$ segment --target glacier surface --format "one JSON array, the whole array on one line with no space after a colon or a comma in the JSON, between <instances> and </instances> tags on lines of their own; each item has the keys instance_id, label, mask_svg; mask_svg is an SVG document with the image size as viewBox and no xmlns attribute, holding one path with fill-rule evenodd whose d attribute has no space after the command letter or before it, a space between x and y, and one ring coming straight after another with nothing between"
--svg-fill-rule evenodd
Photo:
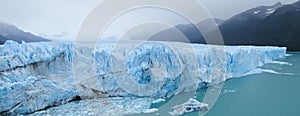
<instances>
[{"instance_id":1,"label":"glacier surface","mask_svg":"<svg viewBox=\"0 0 300 116\"><path fill-rule=\"evenodd\" d=\"M117 42L99 42L95 48L90 46L88 42L83 44L51 42L53 43L25 43L19 44L13 41L8 41L0 47L0 114L29 114L51 107L61 105L74 100L79 96L83 99L110 97L139 97L161 99L166 99L179 93L195 91L200 88L214 85L231 78L239 77L265 64L286 56L286 48L282 47L231 46L221 46L164 42Z\"/></svg>"}]
</instances>

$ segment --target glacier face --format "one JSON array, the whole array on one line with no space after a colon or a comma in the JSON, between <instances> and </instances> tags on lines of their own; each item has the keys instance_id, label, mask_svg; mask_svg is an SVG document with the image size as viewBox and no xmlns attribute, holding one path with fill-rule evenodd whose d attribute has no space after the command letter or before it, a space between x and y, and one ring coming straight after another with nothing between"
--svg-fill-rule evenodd
<instances>
[{"instance_id":1,"label":"glacier face","mask_svg":"<svg viewBox=\"0 0 300 116\"><path fill-rule=\"evenodd\" d=\"M117 43L111 42L104 42L98 43L95 49L90 46L88 42L84 44L64 43L25 43L19 44L12 41L7 41L4 45L0 46L0 97L0 113L8 113L27 114L49 107L63 104L79 96L83 98L98 97L139 97L168 98L178 93L185 92L195 91L200 88L205 87L219 83L231 78L239 77L248 72L273 60L286 56L286 48L274 47L236 46L219 46L163 42L148 42L144 43L138 42L121 42Z\"/></svg>"},{"instance_id":2,"label":"glacier face","mask_svg":"<svg viewBox=\"0 0 300 116\"><path fill-rule=\"evenodd\" d=\"M158 42L145 42L147 43L132 42L124 44L123 43L114 45L113 43L104 43L99 44L95 52L97 79L101 88L99 88L100 91L104 91L109 96L128 96L128 93L133 95L150 97L167 98L177 93L194 91L199 88L220 83L228 79L241 76L246 73L275 59L284 57L286 53L286 48L272 47L237 46L228 46L224 47L220 46L211 46L195 44L172 43Z\"/></svg>"},{"instance_id":3,"label":"glacier face","mask_svg":"<svg viewBox=\"0 0 300 116\"><path fill-rule=\"evenodd\" d=\"M72 85L73 81L71 73L67 73L71 71L71 58L70 52L72 48L72 45L63 44L56 46L51 46L45 43L25 43L19 44L13 41L8 41L2 46L0 46L1 53L0 60L0 105L0 112L4 113L15 114L13 113L21 114L25 114L33 112L50 106L62 104L64 102L73 99L77 94L76 87Z\"/></svg>"}]
</instances>

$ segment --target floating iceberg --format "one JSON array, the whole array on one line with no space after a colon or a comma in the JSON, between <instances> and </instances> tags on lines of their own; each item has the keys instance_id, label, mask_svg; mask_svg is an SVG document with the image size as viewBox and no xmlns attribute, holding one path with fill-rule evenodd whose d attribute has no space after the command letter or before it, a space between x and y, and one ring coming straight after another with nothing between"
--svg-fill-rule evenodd
<instances>
[{"instance_id":1,"label":"floating iceberg","mask_svg":"<svg viewBox=\"0 0 300 116\"><path fill-rule=\"evenodd\" d=\"M199 111L204 111L209 109L208 104L204 103L202 103L198 101L195 99L190 98L188 101L180 105L175 106L172 108L173 110L174 111L170 112L170 115L182 115L190 112Z\"/></svg>"},{"instance_id":2,"label":"floating iceberg","mask_svg":"<svg viewBox=\"0 0 300 116\"><path fill-rule=\"evenodd\" d=\"M164 102L167 100L163 99L157 99L153 101L152 100L152 104L154 104Z\"/></svg>"},{"instance_id":3,"label":"floating iceberg","mask_svg":"<svg viewBox=\"0 0 300 116\"><path fill-rule=\"evenodd\" d=\"M193 44L165 42L121 42L117 43L111 42L101 42L94 48L90 46L88 42L84 44L66 43L25 43L19 44L16 42L8 41L0 47L0 114L29 114L47 108L67 103L67 102L76 100L79 96L83 99L87 98L110 97L146 97L158 99L166 99L179 93L185 92L196 91L197 89L217 84L231 78L239 77L259 67L276 59L281 58L286 56L286 48L281 47L229 46L220 46Z\"/></svg>"}]
</instances>

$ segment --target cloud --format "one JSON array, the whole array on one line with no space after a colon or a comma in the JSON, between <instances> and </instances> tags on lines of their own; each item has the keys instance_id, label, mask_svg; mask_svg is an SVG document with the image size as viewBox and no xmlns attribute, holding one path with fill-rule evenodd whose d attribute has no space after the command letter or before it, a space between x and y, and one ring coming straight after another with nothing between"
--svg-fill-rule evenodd
<instances>
[{"instance_id":1,"label":"cloud","mask_svg":"<svg viewBox=\"0 0 300 116\"><path fill-rule=\"evenodd\" d=\"M30 32L37 35L45 33L39 36L50 35L57 37L68 39L75 40L76 36L81 24L89 13L100 1L98 0L41 0L0 0L0 20L4 20L4 21L14 25L27 32ZM226 19L242 11L256 6L263 5L270 5L280 1L284 3L290 3L298 0L198 0L206 7L213 17L219 18ZM63 30L64 34L60 32Z\"/></svg>"},{"instance_id":2,"label":"cloud","mask_svg":"<svg viewBox=\"0 0 300 116\"><path fill-rule=\"evenodd\" d=\"M68 33L69 35L68 39L74 39L76 36L81 24L90 11L100 0L53 0L49 1L43 0L28 0L24 1L16 0L0 0L0 19L4 21L14 25L27 32L33 33L37 35L50 37L51 40L51 35L56 35L56 37L63 36L61 35L67 36L60 31L64 29L64 33Z\"/></svg>"}]
</instances>

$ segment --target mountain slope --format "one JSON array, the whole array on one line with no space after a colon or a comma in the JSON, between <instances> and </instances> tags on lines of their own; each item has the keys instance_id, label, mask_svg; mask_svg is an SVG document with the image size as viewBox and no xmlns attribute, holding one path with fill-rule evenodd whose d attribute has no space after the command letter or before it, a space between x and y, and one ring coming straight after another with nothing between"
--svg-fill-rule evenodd
<instances>
[{"instance_id":1,"label":"mountain slope","mask_svg":"<svg viewBox=\"0 0 300 116\"><path fill-rule=\"evenodd\" d=\"M223 24L225 20L216 18L214 18L214 22L215 21L217 25L219 25Z\"/></svg>"},{"instance_id":2,"label":"mountain slope","mask_svg":"<svg viewBox=\"0 0 300 116\"><path fill-rule=\"evenodd\" d=\"M50 41L46 39L32 34L27 32L25 32L19 29L15 26L0 21L0 35L4 36L3 37L3 39L1 38L0 37L1 41L5 40L4 38L11 40L13 40L19 42L23 41L28 42L35 42L46 41Z\"/></svg>"},{"instance_id":3,"label":"mountain slope","mask_svg":"<svg viewBox=\"0 0 300 116\"><path fill-rule=\"evenodd\" d=\"M249 11L255 12L254 9L249 10L233 17L223 23L220 27L221 32L222 32L225 44L230 45L262 45L283 46L287 46L289 51L300 51L300 47L297 46L300 44L300 28L299 30L300 24L300 1L296 2L296 3L279 7L281 5L278 3L272 7L274 11L265 15L258 15L254 13L250 14ZM261 10L262 14L266 14L266 11L262 12ZM266 8L270 10L270 7ZM260 8L262 7L257 7Z\"/></svg>"},{"instance_id":4,"label":"mountain slope","mask_svg":"<svg viewBox=\"0 0 300 116\"><path fill-rule=\"evenodd\" d=\"M279 8L283 6L280 1L274 5L272 6L261 6L250 9L243 12L234 16L231 18L225 21L224 24L230 23L234 21L242 22L245 21L251 21L264 19L269 16L269 15L273 13Z\"/></svg>"},{"instance_id":5,"label":"mountain slope","mask_svg":"<svg viewBox=\"0 0 300 116\"><path fill-rule=\"evenodd\" d=\"M195 25L191 24L187 24L185 25L178 25L173 28L168 29L160 32L152 36L150 40L157 41L175 41L180 42L197 43L206 43L204 39L200 37L202 37L201 31L200 33L199 31ZM213 19L208 19L198 23L197 25L204 25L208 22L205 21L213 20L215 21L217 25L219 25L223 23L225 21L221 19L217 19L215 18ZM186 39L181 37L185 36L186 38ZM183 34L181 34L177 31L179 31Z\"/></svg>"},{"instance_id":6,"label":"mountain slope","mask_svg":"<svg viewBox=\"0 0 300 116\"><path fill-rule=\"evenodd\" d=\"M8 39L4 37L5 36L0 35L0 45L6 43L4 42Z\"/></svg>"},{"instance_id":7,"label":"mountain slope","mask_svg":"<svg viewBox=\"0 0 300 116\"><path fill-rule=\"evenodd\" d=\"M300 5L300 1L287 5L283 5L279 2L272 6L260 6L246 11L232 17L219 25L219 28L223 36L224 42L227 45L251 45L274 46L281 46L288 47L288 51L300 51ZM205 40L202 35L197 29L194 25L188 24L190 25L179 25L172 29L165 30L153 36L151 40L175 41L179 41L206 44ZM183 40L181 35L180 37L177 30L181 31L185 36L189 40ZM169 40L164 38L169 36ZM201 25L202 21L198 24Z\"/></svg>"},{"instance_id":8,"label":"mountain slope","mask_svg":"<svg viewBox=\"0 0 300 116\"><path fill-rule=\"evenodd\" d=\"M225 44L253 44L254 41L248 38L254 38L254 37L250 37L250 35L253 36L258 32L255 31L259 28L256 25L261 21L272 14L266 13L270 11L267 9L270 9L275 10L281 6L282 6L280 2L274 5L269 7L267 6L260 6L246 11L234 16L231 18L225 21L220 27L220 29L223 35Z\"/></svg>"}]
</instances>

